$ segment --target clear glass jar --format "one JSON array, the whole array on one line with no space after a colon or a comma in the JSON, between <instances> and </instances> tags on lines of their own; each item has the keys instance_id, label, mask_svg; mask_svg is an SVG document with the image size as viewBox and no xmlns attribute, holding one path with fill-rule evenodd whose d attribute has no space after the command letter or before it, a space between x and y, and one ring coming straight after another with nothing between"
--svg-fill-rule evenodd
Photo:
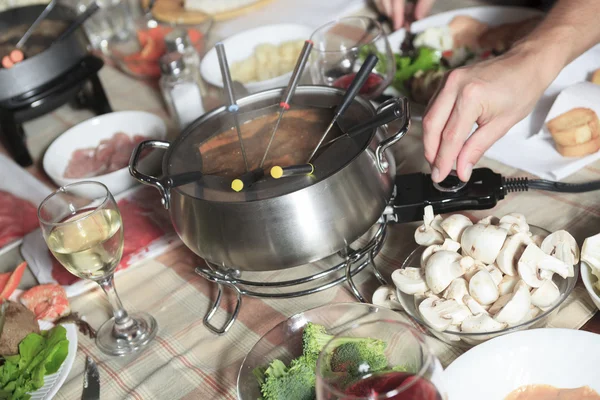
<instances>
[{"instance_id":1,"label":"clear glass jar","mask_svg":"<svg viewBox=\"0 0 600 400\"><path fill-rule=\"evenodd\" d=\"M165 36L165 44L168 52L177 52L182 54L184 63L187 69L198 84L202 96L205 96L206 92L200 73L200 63L201 59L199 54L192 44L186 29L176 28Z\"/></svg>"},{"instance_id":2,"label":"clear glass jar","mask_svg":"<svg viewBox=\"0 0 600 400\"><path fill-rule=\"evenodd\" d=\"M172 52L164 55L160 60L161 72L160 85L161 91L170 115L177 123L181 130L185 129L190 123L199 117L204 114L204 110L200 90L195 79L186 67L183 55L178 52Z\"/></svg>"}]
</instances>

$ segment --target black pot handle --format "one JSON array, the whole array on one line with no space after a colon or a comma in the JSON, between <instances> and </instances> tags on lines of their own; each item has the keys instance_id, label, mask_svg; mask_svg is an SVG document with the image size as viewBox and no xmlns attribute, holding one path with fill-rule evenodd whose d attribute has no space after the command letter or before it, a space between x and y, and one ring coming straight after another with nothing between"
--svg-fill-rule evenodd
<instances>
[{"instance_id":1,"label":"black pot handle","mask_svg":"<svg viewBox=\"0 0 600 400\"><path fill-rule=\"evenodd\" d=\"M165 209L169 209L170 205L170 192L171 186L169 180L165 180L142 173L137 168L138 163L142 152L146 149L161 149L166 150L170 148L170 143L166 141L156 140L146 140L137 145L132 154L129 163L129 172L140 183L155 187L158 189L161 195L161 202Z\"/></svg>"}]
</instances>

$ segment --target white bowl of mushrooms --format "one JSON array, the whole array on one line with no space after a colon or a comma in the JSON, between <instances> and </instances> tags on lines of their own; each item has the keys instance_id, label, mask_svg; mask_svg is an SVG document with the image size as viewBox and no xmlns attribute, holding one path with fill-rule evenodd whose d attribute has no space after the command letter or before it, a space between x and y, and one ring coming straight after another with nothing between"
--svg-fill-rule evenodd
<instances>
[{"instance_id":1,"label":"white bowl of mushrooms","mask_svg":"<svg viewBox=\"0 0 600 400\"><path fill-rule=\"evenodd\" d=\"M543 326L549 317L555 314L573 289L578 277L579 249L575 239L563 229L552 233L528 224L523 214L511 213L501 218L489 217L474 223L465 215L455 214L444 218L434 215L431 206L425 209L424 222L415 232L415 239L419 247L407 258L401 269L394 271L392 275L398 301L410 316L429 329L432 334L451 345L468 348L494 337L514 331Z\"/></svg>"}]
</instances>

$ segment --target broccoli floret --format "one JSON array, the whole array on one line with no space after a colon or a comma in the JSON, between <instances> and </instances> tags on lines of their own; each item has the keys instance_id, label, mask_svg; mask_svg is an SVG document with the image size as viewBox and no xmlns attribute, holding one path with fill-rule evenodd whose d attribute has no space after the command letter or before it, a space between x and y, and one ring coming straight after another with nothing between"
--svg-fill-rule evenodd
<instances>
[{"instance_id":1,"label":"broccoli floret","mask_svg":"<svg viewBox=\"0 0 600 400\"><path fill-rule=\"evenodd\" d=\"M303 353L306 355L314 355L318 357L319 354L323 348L333 337L333 335L328 334L324 326L308 322L304 328L302 340L303 342Z\"/></svg>"},{"instance_id":2,"label":"broccoli floret","mask_svg":"<svg viewBox=\"0 0 600 400\"><path fill-rule=\"evenodd\" d=\"M292 362L289 369L286 368L284 363L279 360L274 360L265 372L265 378L264 382L261 386L261 390L264 400L286 400L290 399L299 400L314 400L316 396L315 389L315 375L314 366L310 365L313 359L302 356Z\"/></svg>"},{"instance_id":3,"label":"broccoli floret","mask_svg":"<svg viewBox=\"0 0 600 400\"><path fill-rule=\"evenodd\" d=\"M355 338L348 338L348 341L341 344L334 349L330 355L330 367L333 372L344 372L353 376L357 376L382 370L387 367L388 361L385 352L386 343L378 339L364 338L359 339Z\"/></svg>"}]
</instances>

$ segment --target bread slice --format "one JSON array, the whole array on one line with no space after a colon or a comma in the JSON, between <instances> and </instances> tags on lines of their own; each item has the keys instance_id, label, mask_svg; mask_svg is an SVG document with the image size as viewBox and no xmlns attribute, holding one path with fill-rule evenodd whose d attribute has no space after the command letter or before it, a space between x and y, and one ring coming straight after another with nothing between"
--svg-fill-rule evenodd
<instances>
[{"instance_id":1,"label":"bread slice","mask_svg":"<svg viewBox=\"0 0 600 400\"><path fill-rule=\"evenodd\" d=\"M587 142L600 136L600 121L596 118L584 124L567 129L555 131L551 133L556 144L564 146L572 146L586 143Z\"/></svg>"},{"instance_id":2,"label":"bread slice","mask_svg":"<svg viewBox=\"0 0 600 400\"><path fill-rule=\"evenodd\" d=\"M585 124L586 123L598 118L595 112L589 108L577 107L579 108L574 108L554 118L547 123L548 128L552 134L557 131L571 129Z\"/></svg>"},{"instance_id":3,"label":"bread slice","mask_svg":"<svg viewBox=\"0 0 600 400\"><path fill-rule=\"evenodd\" d=\"M596 137L588 142L571 146L563 146L556 143L556 149L562 156L567 157L580 157L592 154L597 152L600 148L600 138Z\"/></svg>"},{"instance_id":4,"label":"bread slice","mask_svg":"<svg viewBox=\"0 0 600 400\"><path fill-rule=\"evenodd\" d=\"M595 84L599 84L600 86L600 69L597 70L593 72L591 79L591 82Z\"/></svg>"}]
</instances>

